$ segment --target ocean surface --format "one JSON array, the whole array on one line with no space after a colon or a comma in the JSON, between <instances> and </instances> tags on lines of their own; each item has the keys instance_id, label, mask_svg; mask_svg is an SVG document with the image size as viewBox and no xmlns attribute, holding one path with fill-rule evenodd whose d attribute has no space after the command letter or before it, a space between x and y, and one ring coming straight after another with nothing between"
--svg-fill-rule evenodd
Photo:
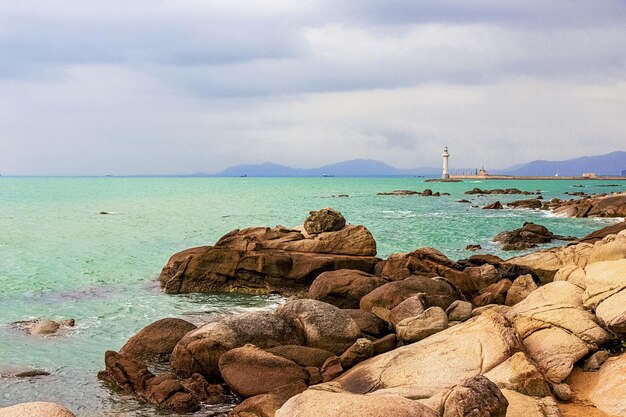
<instances>
[{"instance_id":1,"label":"ocean surface","mask_svg":"<svg viewBox=\"0 0 626 417\"><path fill-rule=\"evenodd\" d=\"M584 191L590 193L625 191L625 182L593 181L494 181L451 183L424 183L422 178L22 178L0 177L0 375L8 369L34 368L49 371L51 376L31 378L0 378L0 407L28 401L55 401L65 405L79 416L156 416L160 413L128 396L110 391L95 377L102 368L105 350L119 350L126 340L144 326L163 317L181 317L198 324L241 311L272 308L282 300L278 297L209 294L167 295L160 292L158 276L171 254L189 247L211 244L232 229L261 225L301 225L309 211L329 206L341 211L349 223L366 225L377 239L379 257L432 245L455 260L471 255L463 249L469 244L481 244L486 252L508 257L518 253L501 253L491 239L500 231L518 228L527 220L543 224L555 233L580 237L617 220L556 218L545 212L526 210L484 210L456 201L466 197L480 207L497 200L504 202L530 197L517 195L468 196L463 193L474 187L491 189L513 187L530 191L541 190L545 199L565 197L564 192ZM76 327L48 337L28 336L10 323L34 318L76 319ZM404 188L420 191L426 188L452 194L444 197L380 196L376 193ZM198 415L220 415L225 408L206 408ZM347 193L348 198L332 197Z\"/></svg>"}]
</instances>

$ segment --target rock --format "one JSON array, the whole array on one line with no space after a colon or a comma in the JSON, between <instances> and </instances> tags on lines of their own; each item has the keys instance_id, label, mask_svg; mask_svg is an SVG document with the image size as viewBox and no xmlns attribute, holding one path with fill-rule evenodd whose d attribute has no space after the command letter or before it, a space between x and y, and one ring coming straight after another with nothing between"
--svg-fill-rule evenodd
<instances>
[{"instance_id":1,"label":"rock","mask_svg":"<svg viewBox=\"0 0 626 417\"><path fill-rule=\"evenodd\" d=\"M471 303L465 301L457 300L450 305L446 311L449 321L465 321L472 316L472 311L473 307Z\"/></svg>"},{"instance_id":2,"label":"rock","mask_svg":"<svg viewBox=\"0 0 626 417\"><path fill-rule=\"evenodd\" d=\"M458 200L455 202L462 203L471 203L471 201L464 199L460 199L462 200Z\"/></svg>"},{"instance_id":3,"label":"rock","mask_svg":"<svg viewBox=\"0 0 626 417\"><path fill-rule=\"evenodd\" d=\"M558 216L573 217L626 217L626 193L618 193L618 194L607 196L597 196L564 202L554 209L554 213Z\"/></svg>"},{"instance_id":4,"label":"rock","mask_svg":"<svg viewBox=\"0 0 626 417\"><path fill-rule=\"evenodd\" d=\"M495 210L503 209L503 207L499 200L495 202L490 204L489 204L483 207L483 209L497 209Z\"/></svg>"},{"instance_id":5,"label":"rock","mask_svg":"<svg viewBox=\"0 0 626 417\"><path fill-rule=\"evenodd\" d=\"M482 246L478 244L470 244L465 247L465 250L470 251L474 251L481 250L482 248Z\"/></svg>"},{"instance_id":6,"label":"rock","mask_svg":"<svg viewBox=\"0 0 626 417\"><path fill-rule=\"evenodd\" d=\"M488 378L500 388L513 390L529 396L538 397L543 397L550 396L550 389L545 379L535 364L528 357L524 352L517 352L499 365L484 374L484 376Z\"/></svg>"},{"instance_id":7,"label":"rock","mask_svg":"<svg viewBox=\"0 0 626 417\"><path fill-rule=\"evenodd\" d=\"M444 280L429 278L422 276L411 276L401 281L391 282L377 288L362 298L360 304L360 308L367 311L371 311L375 307L381 307L392 309L408 298L420 293L424 293L426 302L429 306L438 306L444 309L448 307L452 302L459 298L457 291L451 284Z\"/></svg>"},{"instance_id":8,"label":"rock","mask_svg":"<svg viewBox=\"0 0 626 417\"><path fill-rule=\"evenodd\" d=\"M459 417L482 416L505 417L507 413L508 402L496 385L483 376L479 375L467 380L463 383L455 387L450 393L445 401L444 410L444 417Z\"/></svg>"},{"instance_id":9,"label":"rock","mask_svg":"<svg viewBox=\"0 0 626 417\"><path fill-rule=\"evenodd\" d=\"M478 292L484 288L492 284L497 283L500 279L500 275L496 267L490 264L482 264L484 265L473 267L467 267L462 271L469 276L472 281L475 292Z\"/></svg>"},{"instance_id":10,"label":"rock","mask_svg":"<svg viewBox=\"0 0 626 417\"><path fill-rule=\"evenodd\" d=\"M279 307L276 311L276 315L287 322L301 333L306 346L324 349L338 355L342 353L356 341L361 335L359 327L346 312L332 305L315 300L301 299L287 302Z\"/></svg>"},{"instance_id":11,"label":"rock","mask_svg":"<svg viewBox=\"0 0 626 417\"><path fill-rule=\"evenodd\" d=\"M343 373L343 368L341 364L341 360L338 356L334 356L327 359L320 370L324 382L330 381L334 379Z\"/></svg>"},{"instance_id":12,"label":"rock","mask_svg":"<svg viewBox=\"0 0 626 417\"><path fill-rule=\"evenodd\" d=\"M614 333L620 336L626 336L626 289L624 289L608 298L599 304L596 309L596 314L598 318L603 325Z\"/></svg>"},{"instance_id":13,"label":"rock","mask_svg":"<svg viewBox=\"0 0 626 417\"><path fill-rule=\"evenodd\" d=\"M423 197L424 196L432 196L433 194L432 190L430 189L426 189L421 193Z\"/></svg>"},{"instance_id":14,"label":"rock","mask_svg":"<svg viewBox=\"0 0 626 417\"><path fill-rule=\"evenodd\" d=\"M596 323L594 315L583 308L582 301L583 290L567 282L559 281L547 284L534 291L522 301L511 308L507 316L514 324L517 331L522 338L527 353L538 365L549 382L557 384L564 380L572 370L574 363L610 339L610 335Z\"/></svg>"},{"instance_id":15,"label":"rock","mask_svg":"<svg viewBox=\"0 0 626 417\"><path fill-rule=\"evenodd\" d=\"M506 263L522 266L536 271L544 283L551 282L559 271L559 280L568 280L569 275L580 268L586 268L591 264L599 262L620 260L626 258L626 232L623 231L616 235L610 235L592 244L585 242L557 248L552 248L536 252L523 256L510 259Z\"/></svg>"},{"instance_id":16,"label":"rock","mask_svg":"<svg viewBox=\"0 0 626 417\"><path fill-rule=\"evenodd\" d=\"M245 398L267 393L282 386L299 382L307 383L309 375L303 368L292 361L283 357L267 352L252 345L247 345L243 347L233 349L223 354L219 360L219 367L221 376L235 394Z\"/></svg>"},{"instance_id":17,"label":"rock","mask_svg":"<svg viewBox=\"0 0 626 417\"><path fill-rule=\"evenodd\" d=\"M226 385L220 383L218 384L209 384L201 374L193 374L190 378L180 381L186 391L191 393L200 400L209 404L222 404L230 402L226 392Z\"/></svg>"},{"instance_id":18,"label":"rock","mask_svg":"<svg viewBox=\"0 0 626 417\"><path fill-rule=\"evenodd\" d=\"M528 222L527 222L519 229L502 232L495 236L493 240L503 244L502 250L521 250L534 247L541 243L550 243L553 239L562 240L571 240L574 238L556 235L555 235L543 226Z\"/></svg>"},{"instance_id":19,"label":"rock","mask_svg":"<svg viewBox=\"0 0 626 417\"><path fill-rule=\"evenodd\" d=\"M533 279L531 275L527 274L517 277L513 282L510 288L508 289L505 302L505 305L512 306L516 304L524 299L533 291L538 288Z\"/></svg>"},{"instance_id":20,"label":"rock","mask_svg":"<svg viewBox=\"0 0 626 417\"><path fill-rule=\"evenodd\" d=\"M443 309L439 307L430 307L418 316L405 319L399 322L396 326L397 334L399 339L406 343L412 343L420 340L446 329L448 326L448 319L447 315Z\"/></svg>"},{"instance_id":21,"label":"rock","mask_svg":"<svg viewBox=\"0 0 626 417\"><path fill-rule=\"evenodd\" d=\"M540 198L535 198L531 199L517 200L506 204L508 207L517 208L534 209L538 209L542 208L542 202Z\"/></svg>"},{"instance_id":22,"label":"rock","mask_svg":"<svg viewBox=\"0 0 626 417\"><path fill-rule=\"evenodd\" d=\"M607 226L603 228L593 232L580 239L580 242L590 243L594 243L601 240L610 235L617 234L623 230L626 230L626 221L623 221L616 224Z\"/></svg>"},{"instance_id":23,"label":"rock","mask_svg":"<svg viewBox=\"0 0 626 417\"><path fill-rule=\"evenodd\" d=\"M71 318L72 319L66 319L59 322L60 325L66 327L74 327L75 325L75 319Z\"/></svg>"},{"instance_id":24,"label":"rock","mask_svg":"<svg viewBox=\"0 0 626 417\"><path fill-rule=\"evenodd\" d=\"M269 393L248 398L234 408L229 415L229 417L274 417L277 410L290 398L306 390L307 386L302 383L297 383L281 387Z\"/></svg>"},{"instance_id":25,"label":"rock","mask_svg":"<svg viewBox=\"0 0 626 417\"><path fill-rule=\"evenodd\" d=\"M507 315L510 311L511 307L503 305L494 304L491 304L480 307L477 307L472 310L472 317L475 317L480 315L486 311L489 310L494 311L498 313L503 315Z\"/></svg>"},{"instance_id":26,"label":"rock","mask_svg":"<svg viewBox=\"0 0 626 417\"><path fill-rule=\"evenodd\" d=\"M601 350L594 353L588 358L583 363L582 369L587 372L593 372L599 370L602 365L610 356L609 352L605 350Z\"/></svg>"},{"instance_id":27,"label":"rock","mask_svg":"<svg viewBox=\"0 0 626 417\"><path fill-rule=\"evenodd\" d=\"M338 231L326 232L306 237L299 231L278 226L272 229L265 227L256 227L233 231L222 237L215 245L188 249L172 256L162 271L160 277L161 286L166 293L217 292L232 292L258 294L280 293L284 295L290 295L303 292L321 272L343 269L353 269L371 273L379 259L375 257L376 251L376 244L370 232L363 226L348 225Z\"/></svg>"},{"instance_id":28,"label":"rock","mask_svg":"<svg viewBox=\"0 0 626 417\"><path fill-rule=\"evenodd\" d=\"M379 355L383 353L389 352L397 347L397 338L395 334L390 334L378 339L377 339L372 342L373 346L373 356Z\"/></svg>"},{"instance_id":29,"label":"rock","mask_svg":"<svg viewBox=\"0 0 626 417\"><path fill-rule=\"evenodd\" d=\"M112 351L106 351L105 360L106 369L98 374L98 378L106 381L120 388L122 391L136 395L138 398L169 412L183 413L196 411L200 408L199 403L195 396L185 390L174 374L166 373L156 376L149 371L145 365L129 356Z\"/></svg>"},{"instance_id":30,"label":"rock","mask_svg":"<svg viewBox=\"0 0 626 417\"><path fill-rule=\"evenodd\" d=\"M558 399L562 401L566 401L566 402L571 400L573 396L572 390L571 390L570 386L565 383L559 383L561 384L557 384L553 385L553 390L554 394Z\"/></svg>"},{"instance_id":31,"label":"rock","mask_svg":"<svg viewBox=\"0 0 626 417\"><path fill-rule=\"evenodd\" d=\"M507 195L518 194L530 195L534 193L527 191L522 191L516 188L503 189L483 190L479 188L474 188L471 190L464 193L469 195L476 194L505 194Z\"/></svg>"},{"instance_id":32,"label":"rock","mask_svg":"<svg viewBox=\"0 0 626 417\"><path fill-rule=\"evenodd\" d=\"M511 281L507 279L502 279L496 283L488 286L480 290L479 295L472 299L472 303L478 306L483 306L491 304L504 304L506 295L507 292L512 285Z\"/></svg>"},{"instance_id":33,"label":"rock","mask_svg":"<svg viewBox=\"0 0 626 417\"><path fill-rule=\"evenodd\" d=\"M392 195L396 196L411 195L417 195L421 194L417 191L411 190L394 190L396 191L388 192L380 192L376 194L379 195Z\"/></svg>"},{"instance_id":34,"label":"rock","mask_svg":"<svg viewBox=\"0 0 626 417\"><path fill-rule=\"evenodd\" d=\"M333 353L326 350L303 346L289 345L285 346L279 346L265 350L268 352L288 359L293 361L302 367L314 367L321 368L325 361L330 357L334 356Z\"/></svg>"},{"instance_id":35,"label":"rock","mask_svg":"<svg viewBox=\"0 0 626 417\"><path fill-rule=\"evenodd\" d=\"M408 318L415 317L423 313L426 309L425 305L426 301L424 293L419 293L406 299L391 310L388 322L395 326L401 321Z\"/></svg>"},{"instance_id":36,"label":"rock","mask_svg":"<svg viewBox=\"0 0 626 417\"><path fill-rule=\"evenodd\" d=\"M166 318L157 321L145 327L135 335L128 340L125 345L121 348L120 353L127 354L139 358L147 359L152 358L167 359L174 349L176 345L183 337L187 333L197 328L196 326L184 320L175 318Z\"/></svg>"},{"instance_id":37,"label":"rock","mask_svg":"<svg viewBox=\"0 0 626 417\"><path fill-rule=\"evenodd\" d=\"M438 414L418 402L407 399L397 395L360 395L343 392L334 392L318 389L310 389L288 400L276 413L276 417L311 417L330 416L353 417L438 417Z\"/></svg>"},{"instance_id":38,"label":"rock","mask_svg":"<svg viewBox=\"0 0 626 417\"><path fill-rule=\"evenodd\" d=\"M522 350L517 334L502 315L487 310L482 315L417 342L374 357L355 366L336 379L344 390L357 393L396 394L411 398L427 399L443 391L448 390L470 378L489 371L504 362L514 353Z\"/></svg>"},{"instance_id":39,"label":"rock","mask_svg":"<svg viewBox=\"0 0 626 417\"><path fill-rule=\"evenodd\" d=\"M389 332L389 325L387 321L382 319L373 313L358 309L345 309L344 311L353 319L361 331L362 333L375 337L379 337Z\"/></svg>"},{"instance_id":40,"label":"rock","mask_svg":"<svg viewBox=\"0 0 626 417\"><path fill-rule=\"evenodd\" d=\"M340 360L343 370L348 369L360 362L361 362L373 356L374 350L373 343L369 340L365 338L360 338L351 346L340 356Z\"/></svg>"},{"instance_id":41,"label":"rock","mask_svg":"<svg viewBox=\"0 0 626 417\"><path fill-rule=\"evenodd\" d=\"M54 321L50 320L38 320L31 326L29 330L29 334L34 335L48 335L56 333L59 328L60 328L60 324Z\"/></svg>"},{"instance_id":42,"label":"rock","mask_svg":"<svg viewBox=\"0 0 626 417\"><path fill-rule=\"evenodd\" d=\"M598 372L593 374L597 378L589 393L589 398L598 409L610 415L626 415L626 391L624 388L626 385L626 354L622 353L620 356L607 360Z\"/></svg>"},{"instance_id":43,"label":"rock","mask_svg":"<svg viewBox=\"0 0 626 417\"><path fill-rule=\"evenodd\" d=\"M476 255L473 255L469 258L469 262L477 266L481 266L487 264L491 265L495 267L500 266L504 261L497 256L489 254L480 254Z\"/></svg>"},{"instance_id":44,"label":"rock","mask_svg":"<svg viewBox=\"0 0 626 417\"><path fill-rule=\"evenodd\" d=\"M311 211L304 223L304 228L309 235L319 234L325 232L332 232L341 230L346 225L346 221L343 215L339 212L328 207L317 211Z\"/></svg>"},{"instance_id":45,"label":"rock","mask_svg":"<svg viewBox=\"0 0 626 417\"><path fill-rule=\"evenodd\" d=\"M561 417L562 415L555 401L552 397L547 396L543 398L529 396L507 389L502 389L501 391L509 403L506 416L509 417Z\"/></svg>"},{"instance_id":46,"label":"rock","mask_svg":"<svg viewBox=\"0 0 626 417\"><path fill-rule=\"evenodd\" d=\"M269 312L252 312L227 317L215 322L210 323L186 334L176 346L171 356L170 363L173 369L182 377L188 377L195 373L199 373L209 380L219 378L218 362L221 355L229 350L239 347L249 343L261 348L270 348L285 345L301 345L303 341L303 335L283 319Z\"/></svg>"},{"instance_id":47,"label":"rock","mask_svg":"<svg viewBox=\"0 0 626 417\"><path fill-rule=\"evenodd\" d=\"M0 417L76 417L73 413L66 408L58 404L49 402L31 402L27 403L22 403L7 407L0 408Z\"/></svg>"},{"instance_id":48,"label":"rock","mask_svg":"<svg viewBox=\"0 0 626 417\"><path fill-rule=\"evenodd\" d=\"M383 278L393 281L399 281L414 275L426 277L443 277L455 285L458 289L464 293L475 291L473 283L469 277L461 271L461 266L448 258L442 253L432 248L421 248L409 253L405 253L393 254L379 266L377 266L378 274Z\"/></svg>"},{"instance_id":49,"label":"rock","mask_svg":"<svg viewBox=\"0 0 626 417\"><path fill-rule=\"evenodd\" d=\"M356 270L338 270L325 272L321 274L314 280L309 289L309 298L319 300L345 309L350 308L359 308L359 303L361 298L376 288L381 286L387 282L386 280L364 272Z\"/></svg>"}]
</instances>

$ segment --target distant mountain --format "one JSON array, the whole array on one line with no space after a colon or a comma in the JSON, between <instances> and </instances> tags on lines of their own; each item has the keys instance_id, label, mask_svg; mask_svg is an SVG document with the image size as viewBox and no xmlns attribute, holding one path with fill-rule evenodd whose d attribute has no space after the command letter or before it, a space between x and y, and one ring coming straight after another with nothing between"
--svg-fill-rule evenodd
<instances>
[{"instance_id":1,"label":"distant mountain","mask_svg":"<svg viewBox=\"0 0 626 417\"><path fill-rule=\"evenodd\" d=\"M366 159L356 159L309 169L295 168L279 165L268 162L261 164L253 164L233 166L215 174L212 176L227 177L237 177L241 176L260 177L308 177L335 176L343 177L360 176L436 176L440 175L440 169L434 168L401 169L395 168L379 161Z\"/></svg>"},{"instance_id":2,"label":"distant mountain","mask_svg":"<svg viewBox=\"0 0 626 417\"><path fill-rule=\"evenodd\" d=\"M616 176L620 175L622 170L626 170L626 152L622 151L618 151L607 154L595 156L587 156L579 158L561 161L555 161L537 160L524 165L504 170L493 171L494 174L498 173L507 175L526 176L553 176L557 173L562 176L579 176L585 172L594 172L598 175L611 175Z\"/></svg>"}]
</instances>

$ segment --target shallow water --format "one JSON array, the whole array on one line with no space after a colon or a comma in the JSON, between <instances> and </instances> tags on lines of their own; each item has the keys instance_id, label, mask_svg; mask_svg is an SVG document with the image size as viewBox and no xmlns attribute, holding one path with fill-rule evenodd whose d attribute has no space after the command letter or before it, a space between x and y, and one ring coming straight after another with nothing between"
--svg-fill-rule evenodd
<instances>
[{"instance_id":1,"label":"shallow water","mask_svg":"<svg viewBox=\"0 0 626 417\"><path fill-rule=\"evenodd\" d=\"M528 191L542 190L545 199L564 196L564 191L607 192L625 190L624 182L584 181L585 188L574 188L580 181L493 181L454 183L426 183L417 178L24 178L0 178L0 368L24 367L48 370L52 376L35 378L0 378L0 407L26 401L44 400L63 403L80 416L116 415L123 416L150 416L159 414L151 407L104 388L95 376L103 367L104 352L109 349L118 350L130 336L149 323L167 316L181 317L199 323L239 311L274 308L281 297L229 295L164 295L156 282L161 269L171 254L189 247L210 244L232 229L261 225L300 225L310 210L330 206L341 211L350 223L367 225L377 240L379 257L431 245L455 260L469 255L464 249L467 244L481 244L485 251L503 255L491 240L496 233L520 227L524 221L540 222L556 234L582 236L616 220L556 218L544 212L525 210L483 210L455 201L465 197L481 207L496 200L505 202L530 196L467 196L462 193L474 187L493 189L513 187ZM13 322L38 317L55 319L76 318L76 328L46 338L28 336L8 325ZM379 196L375 193L400 189L422 190L426 188L453 194L445 197ZM203 413L216 414L224 410L208 409ZM347 193L349 198L331 197ZM599 185L618 184L607 189Z\"/></svg>"}]
</instances>

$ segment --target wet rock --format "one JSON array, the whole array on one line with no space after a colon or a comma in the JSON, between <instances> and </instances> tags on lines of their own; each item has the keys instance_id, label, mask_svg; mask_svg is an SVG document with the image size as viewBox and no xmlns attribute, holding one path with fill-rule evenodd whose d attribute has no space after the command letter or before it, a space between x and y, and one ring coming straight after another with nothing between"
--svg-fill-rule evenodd
<instances>
[{"instance_id":1,"label":"wet rock","mask_svg":"<svg viewBox=\"0 0 626 417\"><path fill-rule=\"evenodd\" d=\"M424 196L431 196L433 195L433 191L430 189L426 189L421 193L423 197Z\"/></svg>"},{"instance_id":2,"label":"wet rock","mask_svg":"<svg viewBox=\"0 0 626 417\"><path fill-rule=\"evenodd\" d=\"M34 335L48 335L56 333L60 327L60 324L54 321L50 320L38 320L31 326L29 330L29 334Z\"/></svg>"},{"instance_id":3,"label":"wet rock","mask_svg":"<svg viewBox=\"0 0 626 417\"><path fill-rule=\"evenodd\" d=\"M396 196L411 195L417 195L421 194L417 191L409 190L394 190L396 191L388 192L380 192L376 194L379 195L392 195Z\"/></svg>"},{"instance_id":4,"label":"wet rock","mask_svg":"<svg viewBox=\"0 0 626 417\"><path fill-rule=\"evenodd\" d=\"M211 380L220 377L218 362L221 355L230 350L249 343L261 348L270 348L283 345L301 345L303 341L303 335L283 319L269 312L251 312L227 317L215 322L210 323L186 334L176 346L171 356L170 363L173 369L182 377L189 377L196 372Z\"/></svg>"},{"instance_id":5,"label":"wet rock","mask_svg":"<svg viewBox=\"0 0 626 417\"><path fill-rule=\"evenodd\" d=\"M508 289L505 302L505 305L512 306L516 304L524 299L533 291L538 288L530 274L520 276L514 280L510 288Z\"/></svg>"},{"instance_id":6,"label":"wet rock","mask_svg":"<svg viewBox=\"0 0 626 417\"><path fill-rule=\"evenodd\" d=\"M180 382L186 390L202 401L209 404L223 404L229 402L226 389L224 384L209 384L201 374L194 374L189 378Z\"/></svg>"},{"instance_id":7,"label":"wet rock","mask_svg":"<svg viewBox=\"0 0 626 417\"><path fill-rule=\"evenodd\" d=\"M508 207L515 208L536 209L541 209L543 204L540 198L534 198L532 199L518 200L508 203L507 204Z\"/></svg>"},{"instance_id":8,"label":"wet rock","mask_svg":"<svg viewBox=\"0 0 626 417\"><path fill-rule=\"evenodd\" d=\"M553 239L562 240L573 240L574 238L557 235L555 235L543 226L528 222L526 222L521 228L511 231L502 232L495 236L493 241L503 243L502 250L521 250L535 247L541 243L550 243Z\"/></svg>"},{"instance_id":9,"label":"wet rock","mask_svg":"<svg viewBox=\"0 0 626 417\"><path fill-rule=\"evenodd\" d=\"M481 250L482 248L482 246L478 244L470 244L465 247L465 250L470 251L474 251Z\"/></svg>"},{"instance_id":10,"label":"wet rock","mask_svg":"<svg viewBox=\"0 0 626 417\"><path fill-rule=\"evenodd\" d=\"M396 326L397 336L405 343L412 343L420 340L446 329L448 326L448 317L444 310L439 307L431 307L418 316L405 319L399 322Z\"/></svg>"},{"instance_id":11,"label":"wet rock","mask_svg":"<svg viewBox=\"0 0 626 417\"><path fill-rule=\"evenodd\" d=\"M175 346L183 337L187 333L197 328L196 326L184 320L175 318L166 318L157 321L145 327L135 335L128 340L125 345L121 348L120 353L127 354L138 358L149 359L147 358L164 359L168 359Z\"/></svg>"},{"instance_id":12,"label":"wet rock","mask_svg":"<svg viewBox=\"0 0 626 417\"><path fill-rule=\"evenodd\" d=\"M387 281L374 275L369 274L358 270L340 270L325 272L321 274L314 280L309 289L309 298L319 300L336 306L343 309L354 308L359 308L359 303L361 298L376 288L386 283Z\"/></svg>"},{"instance_id":13,"label":"wet rock","mask_svg":"<svg viewBox=\"0 0 626 417\"><path fill-rule=\"evenodd\" d=\"M22 403L7 407L0 408L0 417L76 417L73 413L61 405L49 402L30 402L28 403Z\"/></svg>"},{"instance_id":14,"label":"wet rock","mask_svg":"<svg viewBox=\"0 0 626 417\"><path fill-rule=\"evenodd\" d=\"M24 368L22 367L10 367L8 368L0 368L0 378L6 377L25 378L44 376L50 375L50 373L44 370Z\"/></svg>"},{"instance_id":15,"label":"wet rock","mask_svg":"<svg viewBox=\"0 0 626 417\"><path fill-rule=\"evenodd\" d=\"M276 311L276 316L283 319L302 334L306 346L324 349L336 354L341 354L357 340L361 335L359 327L346 312L332 305L315 300L301 299L287 302L279 307Z\"/></svg>"},{"instance_id":16,"label":"wet rock","mask_svg":"<svg viewBox=\"0 0 626 417\"><path fill-rule=\"evenodd\" d=\"M503 209L503 207L499 200L495 202L490 204L489 204L483 207L483 209L491 209L498 210Z\"/></svg>"},{"instance_id":17,"label":"wet rock","mask_svg":"<svg viewBox=\"0 0 626 417\"><path fill-rule=\"evenodd\" d=\"M430 278L422 276L411 276L403 280L387 283L371 292L362 298L360 302L360 308L367 311L371 311L375 307L380 307L392 309L408 298L420 293L424 293L426 303L430 306L438 306L444 309L448 307L452 302L459 298L459 295L455 288L448 282L444 280Z\"/></svg>"},{"instance_id":18,"label":"wet rock","mask_svg":"<svg viewBox=\"0 0 626 417\"><path fill-rule=\"evenodd\" d=\"M303 368L292 361L283 357L267 352L252 345L247 345L243 347L232 349L221 356L219 362L221 376L235 394L245 398L267 393L282 386L299 382L307 383L309 375Z\"/></svg>"},{"instance_id":19,"label":"wet rock","mask_svg":"<svg viewBox=\"0 0 626 417\"><path fill-rule=\"evenodd\" d=\"M319 234L325 232L333 232L341 230L346 225L346 221L343 215L339 212L328 207L317 211L311 211L304 223L304 228L309 235Z\"/></svg>"}]
</instances>

